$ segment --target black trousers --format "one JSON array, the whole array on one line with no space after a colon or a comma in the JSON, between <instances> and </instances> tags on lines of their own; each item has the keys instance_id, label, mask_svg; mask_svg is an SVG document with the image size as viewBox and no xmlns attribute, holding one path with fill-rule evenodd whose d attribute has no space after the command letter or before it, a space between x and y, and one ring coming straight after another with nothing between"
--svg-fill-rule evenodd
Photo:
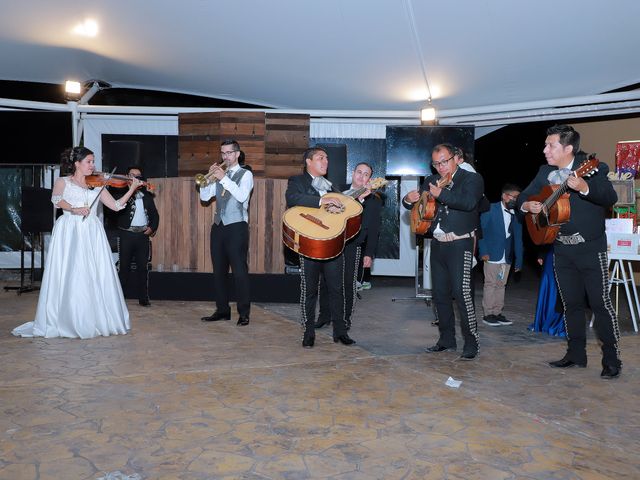
<instances>
[{"instance_id":1,"label":"black trousers","mask_svg":"<svg viewBox=\"0 0 640 480\"><path fill-rule=\"evenodd\" d=\"M608 262L606 250L606 236L576 245L563 245L558 242L554 243L554 265L560 296L563 302L568 345L566 358L577 363L587 363L586 344L586 322L584 299L586 295L590 307L594 315L594 325L596 333L602 344L602 365L620 366L619 338L620 334L617 318L609 294L609 285Z\"/></svg>"},{"instance_id":2,"label":"black trousers","mask_svg":"<svg viewBox=\"0 0 640 480\"><path fill-rule=\"evenodd\" d=\"M151 259L150 254L150 237L141 232L132 232L124 230L119 230L119 277L123 291L126 290L131 274L131 263L135 259L136 267L135 275L139 300L144 301L149 299L148 293L149 263Z\"/></svg>"},{"instance_id":3,"label":"black trousers","mask_svg":"<svg viewBox=\"0 0 640 480\"><path fill-rule=\"evenodd\" d=\"M344 254L329 260L313 260L306 257L300 256L301 274L301 299L302 315L301 322L305 336L312 336L315 330L315 313L318 296L320 275L323 275L327 285L328 299L330 303L330 307L334 338L346 334L344 291Z\"/></svg>"},{"instance_id":4,"label":"black trousers","mask_svg":"<svg viewBox=\"0 0 640 480\"><path fill-rule=\"evenodd\" d=\"M218 224L213 224L211 228L210 244L214 273L214 284L217 310L222 313L230 312L228 287L227 285L229 266L233 274L237 306L237 310L240 316L248 316L250 312L250 296L249 277L247 259L249 240L248 222L237 222L228 225Z\"/></svg>"},{"instance_id":5,"label":"black trousers","mask_svg":"<svg viewBox=\"0 0 640 480\"><path fill-rule=\"evenodd\" d=\"M345 314L345 322L347 330L351 328L352 320L357 292L356 282L358 277L358 270L361 263L361 252L362 246L354 243L347 243L343 252L344 260L344 292ZM334 321L331 315L331 303L328 292L326 280L323 275L320 282L320 301L319 321L328 320Z\"/></svg>"},{"instance_id":6,"label":"black trousers","mask_svg":"<svg viewBox=\"0 0 640 480\"><path fill-rule=\"evenodd\" d=\"M436 309L440 336L437 344L447 348L456 347L455 320L452 298L456 302L460 315L460 328L464 342L463 353L473 354L478 352L478 340L477 323L472 293L471 276L474 242L474 238L466 238L449 242L443 242L433 239L431 243L431 270L433 283L432 290L433 302Z\"/></svg>"}]
</instances>

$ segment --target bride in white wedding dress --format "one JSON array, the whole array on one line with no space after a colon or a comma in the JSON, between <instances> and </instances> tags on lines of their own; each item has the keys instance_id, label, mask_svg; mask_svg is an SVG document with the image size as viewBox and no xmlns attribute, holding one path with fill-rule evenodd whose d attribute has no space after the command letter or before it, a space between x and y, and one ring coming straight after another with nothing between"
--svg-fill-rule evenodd
<instances>
[{"instance_id":1,"label":"bride in white wedding dress","mask_svg":"<svg viewBox=\"0 0 640 480\"><path fill-rule=\"evenodd\" d=\"M105 188L88 188L85 178L95 171L93 152L85 147L76 147L63 153L62 172L66 168L72 175L56 179L52 193L52 203L63 210L63 215L58 218L53 228L48 256L46 260L35 319L17 327L12 331L13 335L25 337L48 337L88 338L126 333L130 328L129 316L103 224L97 216L97 196L104 205L113 210L120 211L141 183L134 178L127 193L117 202Z\"/></svg>"}]
</instances>

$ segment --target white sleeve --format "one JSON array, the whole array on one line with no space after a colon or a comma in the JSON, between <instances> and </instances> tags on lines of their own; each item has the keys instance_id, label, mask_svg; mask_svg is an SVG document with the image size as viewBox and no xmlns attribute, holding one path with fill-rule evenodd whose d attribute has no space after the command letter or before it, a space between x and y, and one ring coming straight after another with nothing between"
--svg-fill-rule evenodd
<instances>
[{"instance_id":1,"label":"white sleeve","mask_svg":"<svg viewBox=\"0 0 640 480\"><path fill-rule=\"evenodd\" d=\"M215 182L200 188L200 199L203 201L207 201L214 197L216 188L216 184Z\"/></svg>"}]
</instances>

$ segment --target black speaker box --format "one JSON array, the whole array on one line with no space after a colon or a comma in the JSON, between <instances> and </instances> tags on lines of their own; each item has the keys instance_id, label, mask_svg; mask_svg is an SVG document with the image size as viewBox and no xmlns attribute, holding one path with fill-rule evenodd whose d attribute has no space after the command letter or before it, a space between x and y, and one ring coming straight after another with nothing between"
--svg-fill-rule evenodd
<instances>
[{"instance_id":1,"label":"black speaker box","mask_svg":"<svg viewBox=\"0 0 640 480\"><path fill-rule=\"evenodd\" d=\"M102 135L103 171L110 171L117 166L116 174L126 174L128 166L143 166L145 178L155 178L176 177L178 173L178 147L177 136L151 135Z\"/></svg>"},{"instance_id":2,"label":"black speaker box","mask_svg":"<svg viewBox=\"0 0 640 480\"><path fill-rule=\"evenodd\" d=\"M21 212L21 230L23 234L32 233L51 232L53 228L54 220L53 204L51 202L51 189L23 186L21 198L22 207Z\"/></svg>"},{"instance_id":3,"label":"black speaker box","mask_svg":"<svg viewBox=\"0 0 640 480\"><path fill-rule=\"evenodd\" d=\"M346 183L347 173L347 144L317 144L326 150L329 160L328 171L326 177L333 184L335 188L339 189L339 186Z\"/></svg>"}]
</instances>

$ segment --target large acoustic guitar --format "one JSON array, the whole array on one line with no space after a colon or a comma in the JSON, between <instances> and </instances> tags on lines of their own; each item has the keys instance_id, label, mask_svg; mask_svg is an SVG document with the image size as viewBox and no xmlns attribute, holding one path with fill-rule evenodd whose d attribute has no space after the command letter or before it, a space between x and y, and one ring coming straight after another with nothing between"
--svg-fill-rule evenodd
<instances>
[{"instance_id":1,"label":"large acoustic guitar","mask_svg":"<svg viewBox=\"0 0 640 480\"><path fill-rule=\"evenodd\" d=\"M429 229L437 211L436 200L427 189L421 195L419 200L414 205L411 211L411 232L420 235L424 235ZM451 183L452 177L451 173L448 174L436 181L436 185L440 188L443 188Z\"/></svg>"},{"instance_id":2,"label":"large acoustic guitar","mask_svg":"<svg viewBox=\"0 0 640 480\"><path fill-rule=\"evenodd\" d=\"M283 215L283 243L292 250L304 256L314 259L323 260L336 257L343 251L345 242L355 236L360 231L361 221L362 205L355 199L364 194L367 189L374 190L381 188L388 182L380 177L370 181L367 186L344 194L330 192L326 195L339 198L343 205L342 209L324 204L319 208L297 206L287 209Z\"/></svg>"},{"instance_id":3,"label":"large acoustic guitar","mask_svg":"<svg viewBox=\"0 0 640 480\"><path fill-rule=\"evenodd\" d=\"M530 196L527 201L537 201L542 203L542 211L536 214L530 213L526 214L525 219L527 229L534 244L538 245L549 244L554 241L559 231L561 225L567 222L570 217L570 205L567 179L561 185L547 185L542 188L539 194ZM578 177L587 176L597 170L599 163L598 159L594 155L590 155L587 161L582 163L576 170L570 174Z\"/></svg>"}]
</instances>

